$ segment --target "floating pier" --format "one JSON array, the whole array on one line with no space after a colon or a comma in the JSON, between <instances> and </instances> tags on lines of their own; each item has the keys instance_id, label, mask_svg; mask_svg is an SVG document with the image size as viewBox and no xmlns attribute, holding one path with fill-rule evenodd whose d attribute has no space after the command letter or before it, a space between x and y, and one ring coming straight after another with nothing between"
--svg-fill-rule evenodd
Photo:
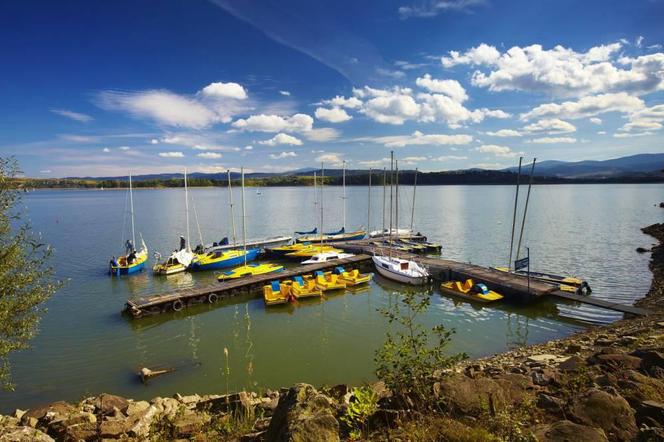
<instances>
[{"instance_id":1,"label":"floating pier","mask_svg":"<svg viewBox=\"0 0 664 442\"><path fill-rule=\"evenodd\" d=\"M587 304L616 311L630 315L646 315L649 311L634 306L619 304L585 295L564 292L558 289L557 285L531 279L524 275L504 272L470 263L466 263L434 257L428 257L405 252L393 251L370 244L373 239L333 243L334 246L357 255L348 258L317 264L299 266L281 272L247 277L232 281L221 282L200 287L127 300L124 311L134 318L181 310L189 306L204 303L213 303L243 294L258 292L271 281L290 279L294 277L312 273L318 270L326 271L338 266L361 268L374 267L371 258L372 253L383 254L413 260L427 267L433 279L439 281L472 279L484 283L507 298L526 301L546 296Z\"/></svg>"}]
</instances>

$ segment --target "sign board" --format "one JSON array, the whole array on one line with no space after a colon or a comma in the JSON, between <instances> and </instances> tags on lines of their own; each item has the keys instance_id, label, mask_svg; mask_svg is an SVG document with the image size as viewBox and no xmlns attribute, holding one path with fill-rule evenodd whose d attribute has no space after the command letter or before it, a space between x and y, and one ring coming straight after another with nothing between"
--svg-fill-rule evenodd
<instances>
[{"instance_id":1,"label":"sign board","mask_svg":"<svg viewBox=\"0 0 664 442\"><path fill-rule=\"evenodd\" d=\"M524 257L526 258L519 259L514 262L514 270L517 271L521 269L525 268L529 266L529 257Z\"/></svg>"}]
</instances>

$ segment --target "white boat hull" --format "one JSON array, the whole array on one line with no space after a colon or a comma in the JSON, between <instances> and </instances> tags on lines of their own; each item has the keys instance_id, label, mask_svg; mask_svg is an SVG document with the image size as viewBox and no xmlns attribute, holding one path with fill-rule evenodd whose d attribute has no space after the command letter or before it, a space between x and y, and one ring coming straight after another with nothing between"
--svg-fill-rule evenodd
<instances>
[{"instance_id":1,"label":"white boat hull","mask_svg":"<svg viewBox=\"0 0 664 442\"><path fill-rule=\"evenodd\" d=\"M411 271L407 272L399 271L398 268L390 263L390 257L374 256L373 261L377 271L380 275L388 279L410 285L423 285L427 283L429 278L428 272L422 268L421 271ZM411 263L415 265L420 269L419 265L412 262Z\"/></svg>"},{"instance_id":2,"label":"white boat hull","mask_svg":"<svg viewBox=\"0 0 664 442\"><path fill-rule=\"evenodd\" d=\"M268 246L276 246L288 244L293 238L292 236L282 236L276 237L263 239L259 240L251 240L247 241L246 246L248 248L264 248ZM206 252L210 252L234 249L242 248L244 246L240 244L230 244L214 246L210 244L205 247Z\"/></svg>"}]
</instances>

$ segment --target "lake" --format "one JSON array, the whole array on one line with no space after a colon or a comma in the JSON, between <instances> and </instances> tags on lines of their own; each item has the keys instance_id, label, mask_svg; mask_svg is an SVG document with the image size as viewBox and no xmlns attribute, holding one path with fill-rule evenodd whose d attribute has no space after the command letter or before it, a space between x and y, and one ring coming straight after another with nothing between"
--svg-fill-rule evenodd
<instances>
[{"instance_id":1,"label":"lake","mask_svg":"<svg viewBox=\"0 0 664 442\"><path fill-rule=\"evenodd\" d=\"M283 308L266 309L261 298L244 297L227 302L134 321L119 314L129 297L214 282L214 273L182 274L167 278L153 276L150 270L127 277L111 277L106 274L109 257L120 254L128 231L125 210L128 192L121 190L41 190L28 193L24 199L34 229L56 248L54 265L60 278L68 282L48 303L48 309L30 349L11 356L15 392L2 393L0 406L3 412L56 400L75 400L105 391L140 399L177 393L222 393L228 390L277 388L301 381L323 386L344 383L357 384L373 380L374 352L384 340L388 326L377 310L398 302L404 288L378 277L363 291L336 295ZM594 295L629 304L645 294L650 284L649 254L636 254L636 246L648 247L655 240L642 234L639 228L662 220L662 209L653 206L662 199L661 185L565 185L533 187L523 242L530 250L532 269L574 275L588 279ZM619 314L590 307L541 300L527 305L504 304L488 307L456 302L441 295L435 288L431 292L431 308L421 320L428 325L441 323L456 330L449 352L464 352L476 357L523 345L562 337L595 323L606 323L620 318ZM422 186L418 187L413 228L443 244L443 257L486 265L507 265L514 195L512 186ZM280 235L313 228L317 223L311 187L246 189L247 238ZM135 190L136 227L151 250L166 255L177 246L178 237L186 228L183 189ZM198 243L198 223L204 242L217 241L231 233L227 189L207 188L190 191L194 207L190 210L192 242ZM367 226L367 187L347 188L347 228ZM342 188L325 187L325 231L341 227ZM135 374L140 367L177 367L177 371L142 385ZM370 229L382 228L382 188L372 188ZM410 225L412 187L401 187L400 226ZM241 239L240 190L235 188L238 234ZM228 348L230 376L226 376L224 348Z\"/></svg>"}]
</instances>

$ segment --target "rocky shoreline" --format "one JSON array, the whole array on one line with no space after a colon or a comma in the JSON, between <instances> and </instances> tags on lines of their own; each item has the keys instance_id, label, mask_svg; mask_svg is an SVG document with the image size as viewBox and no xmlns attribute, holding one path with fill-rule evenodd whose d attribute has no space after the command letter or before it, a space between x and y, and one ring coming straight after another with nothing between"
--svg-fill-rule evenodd
<instances>
[{"instance_id":1,"label":"rocky shoreline","mask_svg":"<svg viewBox=\"0 0 664 442\"><path fill-rule=\"evenodd\" d=\"M653 312L646 317L625 319L606 326L592 328L564 339L518 349L486 358L465 361L432 379L429 405L426 414L395 400L381 382L369 387L375 405L359 433L353 433L344 418L353 404L360 401L358 391L344 385L322 390L303 384L261 395L245 392L228 395L158 397L149 401L135 401L108 394L88 398L76 404L58 402L0 417L0 441L193 440L197 441L228 440L255 441L266 440L353 440L361 437L371 440L527 441L591 441L664 440L664 223L642 229L660 242L652 248L650 268L654 276L649 293L636 304Z\"/></svg>"}]
</instances>

